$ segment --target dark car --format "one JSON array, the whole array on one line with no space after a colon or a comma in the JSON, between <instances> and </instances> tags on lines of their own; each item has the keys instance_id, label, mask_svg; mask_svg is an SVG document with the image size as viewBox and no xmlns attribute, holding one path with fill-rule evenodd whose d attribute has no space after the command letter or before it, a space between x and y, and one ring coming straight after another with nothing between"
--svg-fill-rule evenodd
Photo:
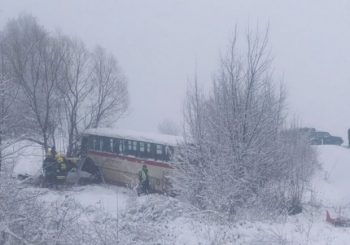
<instances>
[{"instance_id":1,"label":"dark car","mask_svg":"<svg viewBox=\"0 0 350 245\"><path fill-rule=\"evenodd\" d=\"M313 145L340 145L343 143L343 139L341 137L333 136L330 133L326 132L318 131L314 131L309 134L310 142Z\"/></svg>"}]
</instances>

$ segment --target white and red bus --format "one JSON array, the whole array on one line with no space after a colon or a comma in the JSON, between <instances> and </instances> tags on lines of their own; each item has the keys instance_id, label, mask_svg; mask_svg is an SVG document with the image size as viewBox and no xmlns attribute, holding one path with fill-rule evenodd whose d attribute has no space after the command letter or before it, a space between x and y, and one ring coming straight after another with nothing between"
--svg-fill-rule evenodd
<instances>
[{"instance_id":1,"label":"white and red bus","mask_svg":"<svg viewBox=\"0 0 350 245\"><path fill-rule=\"evenodd\" d=\"M89 129L84 132L82 142L82 154L88 164L96 166L101 173L105 181L124 185L132 187L136 186L138 182L138 173L141 169L143 165L146 165L149 171L150 185L153 190L159 192L165 192L167 183L166 178L174 168L172 158L176 145L183 141L182 137L165 135L154 134L106 128L98 128L94 129Z\"/></svg>"}]
</instances>

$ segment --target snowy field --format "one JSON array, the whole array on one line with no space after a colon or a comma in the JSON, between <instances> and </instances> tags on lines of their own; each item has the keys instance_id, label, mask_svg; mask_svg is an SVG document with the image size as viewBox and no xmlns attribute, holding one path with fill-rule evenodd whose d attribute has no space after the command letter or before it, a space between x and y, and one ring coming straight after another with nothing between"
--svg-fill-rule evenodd
<instances>
[{"instance_id":1,"label":"snowy field","mask_svg":"<svg viewBox=\"0 0 350 245\"><path fill-rule=\"evenodd\" d=\"M44 190L41 200L48 205L52 205L59 200L73 199L83 208L90 211L86 217L90 217L92 212L97 216L107 216L118 219L118 226L113 228L120 230L120 236L128 236L129 244L265 244L350 244L350 228L337 228L325 223L325 213L327 209L334 216L350 216L350 149L337 146L317 146L321 168L317 170L312 182L312 190L306 199L303 213L295 216L287 217L280 217L275 220L248 221L242 220L230 224L222 221L219 214L208 212L202 212L176 199L160 195L151 195L138 197L133 190L111 185L94 185L70 187L64 190ZM25 148L23 155L16 159L17 164L14 168L14 174L27 174L34 175L40 172L40 164L42 157L40 148ZM88 222L88 219L81 219L81 222ZM29 186L27 188L38 188Z\"/></svg>"}]
</instances>

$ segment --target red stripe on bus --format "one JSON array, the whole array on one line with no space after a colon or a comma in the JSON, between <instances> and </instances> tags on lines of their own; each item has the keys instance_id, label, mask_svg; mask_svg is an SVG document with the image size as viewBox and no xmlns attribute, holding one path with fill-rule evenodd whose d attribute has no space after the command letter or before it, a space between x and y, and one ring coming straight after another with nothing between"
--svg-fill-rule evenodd
<instances>
[{"instance_id":1,"label":"red stripe on bus","mask_svg":"<svg viewBox=\"0 0 350 245\"><path fill-rule=\"evenodd\" d=\"M160 162L153 161L147 160L143 160L131 157L118 155L118 154L106 152L101 152L89 150L88 153L89 153L100 156L114 158L118 157L124 160L127 160L131 162L136 163L150 165L155 166L168 168L173 169L173 167L168 164Z\"/></svg>"}]
</instances>

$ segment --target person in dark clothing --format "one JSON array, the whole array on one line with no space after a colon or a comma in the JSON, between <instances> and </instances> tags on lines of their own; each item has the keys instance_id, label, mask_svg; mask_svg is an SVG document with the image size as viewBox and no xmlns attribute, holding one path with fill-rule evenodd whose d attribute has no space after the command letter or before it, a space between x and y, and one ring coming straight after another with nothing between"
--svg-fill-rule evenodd
<instances>
[{"instance_id":1,"label":"person in dark clothing","mask_svg":"<svg viewBox=\"0 0 350 245\"><path fill-rule=\"evenodd\" d=\"M54 147L53 148L48 150L48 153L43 163L43 170L45 182L45 185L49 187L53 187L56 186L56 178L57 166L57 162L55 158L56 154Z\"/></svg>"},{"instance_id":2,"label":"person in dark clothing","mask_svg":"<svg viewBox=\"0 0 350 245\"><path fill-rule=\"evenodd\" d=\"M56 180L57 184L61 184L61 185L65 183L66 178L67 174L67 165L65 159L62 155L57 154L55 159L57 163L56 174Z\"/></svg>"},{"instance_id":3,"label":"person in dark clothing","mask_svg":"<svg viewBox=\"0 0 350 245\"><path fill-rule=\"evenodd\" d=\"M148 169L146 165L143 165L142 169L139 172L139 181L141 189L143 193L148 194L150 189L149 184L149 174Z\"/></svg>"},{"instance_id":4,"label":"person in dark clothing","mask_svg":"<svg viewBox=\"0 0 350 245\"><path fill-rule=\"evenodd\" d=\"M54 145L51 149L51 154L53 158L56 158L57 153Z\"/></svg>"},{"instance_id":5,"label":"person in dark clothing","mask_svg":"<svg viewBox=\"0 0 350 245\"><path fill-rule=\"evenodd\" d=\"M51 147L53 148L49 149L46 157L43 163L43 168L45 183L47 187L53 187L57 188L59 184L60 185L64 184L66 180L67 172L67 166L65 158L61 155L56 153L55 147Z\"/></svg>"}]
</instances>

